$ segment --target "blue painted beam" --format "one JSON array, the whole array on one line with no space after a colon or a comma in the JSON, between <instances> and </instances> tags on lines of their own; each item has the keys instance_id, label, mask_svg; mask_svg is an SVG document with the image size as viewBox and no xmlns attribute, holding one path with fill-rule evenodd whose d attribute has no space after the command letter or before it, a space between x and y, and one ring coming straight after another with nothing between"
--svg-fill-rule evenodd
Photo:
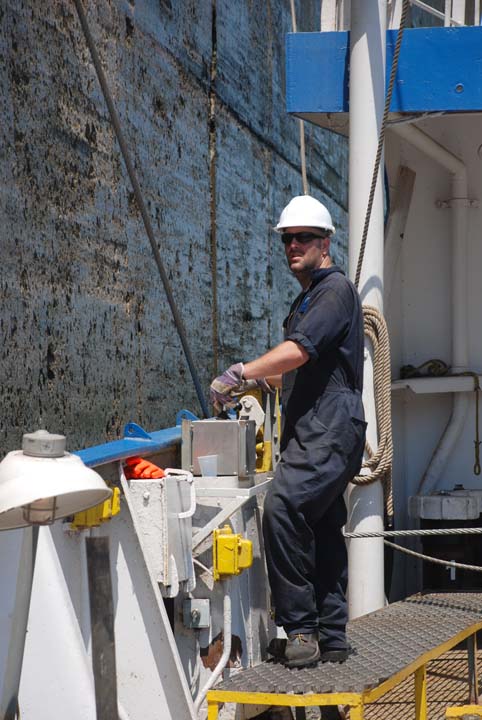
<instances>
[{"instance_id":1,"label":"blue painted beam","mask_svg":"<svg viewBox=\"0 0 482 720\"><path fill-rule=\"evenodd\" d=\"M117 440L91 447L72 453L79 456L87 467L93 467L108 463L122 460L138 455L149 455L169 447L181 444L181 424L183 419L197 420L198 418L187 410L181 410L176 416L176 426L149 433L135 423L128 423L124 429L124 438Z\"/></svg>"},{"instance_id":2,"label":"blue painted beam","mask_svg":"<svg viewBox=\"0 0 482 720\"><path fill-rule=\"evenodd\" d=\"M405 30L400 55L397 76L390 110L394 112L457 112L482 110L482 27L467 27L453 28L437 27L409 29ZM287 70L286 91L287 112L295 114L326 113L348 113L349 52L350 38L348 32L324 32L320 33L289 33L286 39L286 66ZM397 32L391 29L387 34L387 80L390 72Z\"/></svg>"}]
</instances>

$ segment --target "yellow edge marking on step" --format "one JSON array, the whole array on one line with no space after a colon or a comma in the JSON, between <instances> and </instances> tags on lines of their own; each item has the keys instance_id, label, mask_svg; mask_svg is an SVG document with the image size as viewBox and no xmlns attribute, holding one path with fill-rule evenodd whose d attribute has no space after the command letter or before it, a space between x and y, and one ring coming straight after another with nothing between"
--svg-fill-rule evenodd
<instances>
[{"instance_id":1,"label":"yellow edge marking on step","mask_svg":"<svg viewBox=\"0 0 482 720\"><path fill-rule=\"evenodd\" d=\"M323 705L332 705L343 704L354 706L361 704L361 693L347 693L303 694L270 693L254 692L211 690L207 696L209 702L229 702L243 704L276 705L290 706L295 707Z\"/></svg>"},{"instance_id":2,"label":"yellow edge marking on step","mask_svg":"<svg viewBox=\"0 0 482 720\"><path fill-rule=\"evenodd\" d=\"M467 706L449 707L446 710L446 718L460 718L466 715L474 715L482 717L482 705L465 705Z\"/></svg>"}]
</instances>

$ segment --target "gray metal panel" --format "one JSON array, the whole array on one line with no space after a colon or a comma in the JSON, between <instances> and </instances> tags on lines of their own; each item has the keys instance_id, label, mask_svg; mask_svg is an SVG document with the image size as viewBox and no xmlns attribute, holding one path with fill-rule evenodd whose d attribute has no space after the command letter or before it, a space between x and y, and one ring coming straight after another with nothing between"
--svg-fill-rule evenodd
<instances>
[{"instance_id":1,"label":"gray metal panel","mask_svg":"<svg viewBox=\"0 0 482 720\"><path fill-rule=\"evenodd\" d=\"M217 475L236 475L240 477L244 477L255 472L256 455L255 450L255 421L209 419L211 420L188 421L184 419L182 430L182 460L183 468L191 471L195 475L201 474L197 457L214 454L218 455Z\"/></svg>"}]
</instances>

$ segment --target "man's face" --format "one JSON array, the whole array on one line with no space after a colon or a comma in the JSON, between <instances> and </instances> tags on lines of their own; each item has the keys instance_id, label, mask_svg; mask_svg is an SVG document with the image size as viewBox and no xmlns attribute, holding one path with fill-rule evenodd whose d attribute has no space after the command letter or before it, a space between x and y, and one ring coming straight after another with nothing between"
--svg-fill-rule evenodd
<instances>
[{"instance_id":1,"label":"man's face","mask_svg":"<svg viewBox=\"0 0 482 720\"><path fill-rule=\"evenodd\" d=\"M302 244L301 239L294 237L291 241L285 243L285 251L288 264L291 271L296 275L303 275L308 274L321 267L322 263L328 252L329 248L329 237L324 238L320 237L314 238ZM302 226L285 228L283 235L297 235L303 233L308 233L321 236L323 231L317 228Z\"/></svg>"}]
</instances>

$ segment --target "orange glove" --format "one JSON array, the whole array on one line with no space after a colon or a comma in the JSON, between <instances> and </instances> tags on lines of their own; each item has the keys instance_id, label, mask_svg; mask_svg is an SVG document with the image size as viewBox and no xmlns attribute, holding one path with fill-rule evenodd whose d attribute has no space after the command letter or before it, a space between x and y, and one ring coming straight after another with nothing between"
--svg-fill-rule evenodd
<instances>
[{"instance_id":1,"label":"orange glove","mask_svg":"<svg viewBox=\"0 0 482 720\"><path fill-rule=\"evenodd\" d=\"M125 462L125 475L127 479L153 479L165 477L165 474L163 470L154 464L139 457L130 457Z\"/></svg>"}]
</instances>

